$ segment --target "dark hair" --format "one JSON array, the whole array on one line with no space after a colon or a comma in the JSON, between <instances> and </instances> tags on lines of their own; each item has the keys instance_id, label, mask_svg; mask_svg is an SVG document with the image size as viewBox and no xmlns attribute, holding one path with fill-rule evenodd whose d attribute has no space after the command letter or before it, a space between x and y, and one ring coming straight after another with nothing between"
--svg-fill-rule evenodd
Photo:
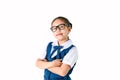
<instances>
[{"instance_id":1,"label":"dark hair","mask_svg":"<svg viewBox=\"0 0 120 80\"><path fill-rule=\"evenodd\" d=\"M72 23L70 23L70 22L67 18L60 16L58 17L57 17L54 19L53 20L51 24L52 25L55 20L59 19L64 22L70 27L72 28Z\"/></svg>"}]
</instances>

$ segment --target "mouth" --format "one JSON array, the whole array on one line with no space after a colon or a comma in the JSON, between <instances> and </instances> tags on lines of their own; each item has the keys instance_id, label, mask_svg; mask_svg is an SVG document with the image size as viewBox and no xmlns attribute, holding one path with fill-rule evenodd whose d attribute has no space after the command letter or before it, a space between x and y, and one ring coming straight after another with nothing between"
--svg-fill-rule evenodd
<instances>
[{"instance_id":1,"label":"mouth","mask_svg":"<svg viewBox=\"0 0 120 80\"><path fill-rule=\"evenodd\" d=\"M62 34L64 33L60 33L56 34L56 36L64 35Z\"/></svg>"}]
</instances>

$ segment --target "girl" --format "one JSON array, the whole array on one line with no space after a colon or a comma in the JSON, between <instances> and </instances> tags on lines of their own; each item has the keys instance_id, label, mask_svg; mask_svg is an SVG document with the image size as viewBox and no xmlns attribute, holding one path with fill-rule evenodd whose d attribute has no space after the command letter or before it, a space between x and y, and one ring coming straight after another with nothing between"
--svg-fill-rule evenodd
<instances>
[{"instance_id":1,"label":"girl","mask_svg":"<svg viewBox=\"0 0 120 80\"><path fill-rule=\"evenodd\" d=\"M44 54L46 56L43 56L43 54L41 54L39 59L37 59L36 64L37 67L41 69L45 69L44 72L44 80L71 80L70 75L72 72L78 58L78 54L76 46L72 44L72 40L68 38L70 37L68 36L71 31L72 27L72 25L67 18L59 16L60 17L57 17L53 20L51 24L51 28L50 28L53 33L54 37L58 40L51 42L49 42L46 48L46 50Z\"/></svg>"}]
</instances>

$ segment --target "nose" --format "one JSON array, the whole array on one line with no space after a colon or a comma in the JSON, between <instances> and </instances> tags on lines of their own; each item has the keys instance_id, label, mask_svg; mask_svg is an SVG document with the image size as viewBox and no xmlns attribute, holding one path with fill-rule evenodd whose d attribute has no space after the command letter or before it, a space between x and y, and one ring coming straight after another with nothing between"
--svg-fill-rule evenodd
<instances>
[{"instance_id":1,"label":"nose","mask_svg":"<svg viewBox=\"0 0 120 80\"><path fill-rule=\"evenodd\" d=\"M56 31L60 31L61 30L58 26L56 30Z\"/></svg>"}]
</instances>

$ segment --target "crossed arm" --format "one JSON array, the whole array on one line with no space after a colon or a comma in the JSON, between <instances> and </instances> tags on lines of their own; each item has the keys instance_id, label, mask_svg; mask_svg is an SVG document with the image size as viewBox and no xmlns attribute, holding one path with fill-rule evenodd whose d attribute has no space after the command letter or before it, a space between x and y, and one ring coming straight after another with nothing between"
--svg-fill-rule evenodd
<instances>
[{"instance_id":1,"label":"crossed arm","mask_svg":"<svg viewBox=\"0 0 120 80\"><path fill-rule=\"evenodd\" d=\"M61 60L57 59L50 62L49 62L45 59L37 59L36 64L37 67L41 69L47 69L52 72L61 76L65 76L69 71L71 69L70 65L62 63Z\"/></svg>"}]
</instances>

